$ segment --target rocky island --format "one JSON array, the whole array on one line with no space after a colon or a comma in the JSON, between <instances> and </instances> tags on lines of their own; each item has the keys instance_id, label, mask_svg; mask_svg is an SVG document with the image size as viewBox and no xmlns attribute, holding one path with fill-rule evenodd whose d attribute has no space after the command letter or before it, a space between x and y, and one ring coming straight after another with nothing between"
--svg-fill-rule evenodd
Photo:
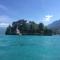
<instances>
[{"instance_id":1,"label":"rocky island","mask_svg":"<svg viewBox=\"0 0 60 60\"><path fill-rule=\"evenodd\" d=\"M43 23L40 23L38 24L33 21L31 21L27 22L27 20L21 19L12 23L12 26L9 25L6 30L5 34L8 35L52 35L52 30L47 28L46 25L45 27Z\"/></svg>"}]
</instances>

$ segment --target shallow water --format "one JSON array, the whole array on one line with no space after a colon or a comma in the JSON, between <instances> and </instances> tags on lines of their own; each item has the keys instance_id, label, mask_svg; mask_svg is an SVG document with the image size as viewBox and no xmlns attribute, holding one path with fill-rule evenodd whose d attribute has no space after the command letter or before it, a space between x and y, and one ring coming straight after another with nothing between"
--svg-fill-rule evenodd
<instances>
[{"instance_id":1,"label":"shallow water","mask_svg":"<svg viewBox=\"0 0 60 60\"><path fill-rule=\"evenodd\" d=\"M60 60L60 36L10 36L6 35L8 36L0 36L0 60Z\"/></svg>"}]
</instances>

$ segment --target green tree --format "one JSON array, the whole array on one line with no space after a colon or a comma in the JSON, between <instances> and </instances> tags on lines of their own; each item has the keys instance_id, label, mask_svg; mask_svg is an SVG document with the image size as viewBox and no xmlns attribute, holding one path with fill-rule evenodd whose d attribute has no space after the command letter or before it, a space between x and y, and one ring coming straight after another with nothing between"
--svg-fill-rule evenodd
<instances>
[{"instance_id":1,"label":"green tree","mask_svg":"<svg viewBox=\"0 0 60 60\"><path fill-rule=\"evenodd\" d=\"M25 34L34 35L39 35L37 34L42 35L52 35L52 30L47 28L46 26L45 28L43 23L40 23L38 24L33 21L27 22L26 20L22 19L20 20L19 20L15 22L12 23L12 26L9 25L6 30L5 34L12 35L16 35L17 33L16 32L17 26L18 28L19 29L21 34L24 35L24 34L27 35Z\"/></svg>"},{"instance_id":2,"label":"green tree","mask_svg":"<svg viewBox=\"0 0 60 60\"><path fill-rule=\"evenodd\" d=\"M34 34L36 33L36 23L32 21L29 21L29 32L27 33Z\"/></svg>"},{"instance_id":3,"label":"green tree","mask_svg":"<svg viewBox=\"0 0 60 60\"><path fill-rule=\"evenodd\" d=\"M46 26L44 30L44 35L52 35L52 30L47 28Z\"/></svg>"},{"instance_id":4,"label":"green tree","mask_svg":"<svg viewBox=\"0 0 60 60\"><path fill-rule=\"evenodd\" d=\"M39 23L38 26L38 33L43 34L44 30L44 24L43 23Z\"/></svg>"},{"instance_id":5,"label":"green tree","mask_svg":"<svg viewBox=\"0 0 60 60\"><path fill-rule=\"evenodd\" d=\"M11 35L12 33L11 32L11 28L13 28L9 25L6 30L5 34L7 35L7 34Z\"/></svg>"}]
</instances>

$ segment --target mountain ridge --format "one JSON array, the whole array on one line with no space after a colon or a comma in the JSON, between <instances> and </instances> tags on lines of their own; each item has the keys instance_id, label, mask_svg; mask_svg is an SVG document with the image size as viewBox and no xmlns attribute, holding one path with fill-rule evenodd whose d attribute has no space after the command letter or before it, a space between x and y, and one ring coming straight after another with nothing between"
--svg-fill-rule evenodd
<instances>
[{"instance_id":1,"label":"mountain ridge","mask_svg":"<svg viewBox=\"0 0 60 60\"><path fill-rule=\"evenodd\" d=\"M48 25L48 28L53 30L55 32L60 34L60 20L56 20L58 21L55 21L52 23Z\"/></svg>"}]
</instances>

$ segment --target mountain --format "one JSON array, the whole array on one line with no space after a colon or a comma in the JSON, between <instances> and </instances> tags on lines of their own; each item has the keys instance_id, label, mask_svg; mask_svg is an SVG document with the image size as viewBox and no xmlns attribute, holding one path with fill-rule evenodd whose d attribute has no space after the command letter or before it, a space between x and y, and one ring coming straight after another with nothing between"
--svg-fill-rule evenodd
<instances>
[{"instance_id":1,"label":"mountain","mask_svg":"<svg viewBox=\"0 0 60 60\"><path fill-rule=\"evenodd\" d=\"M48 28L53 30L55 32L60 34L60 20L56 20L58 21L55 21L52 23L48 25Z\"/></svg>"},{"instance_id":2,"label":"mountain","mask_svg":"<svg viewBox=\"0 0 60 60\"><path fill-rule=\"evenodd\" d=\"M6 30L6 27L0 27L0 35L4 35Z\"/></svg>"}]
</instances>

